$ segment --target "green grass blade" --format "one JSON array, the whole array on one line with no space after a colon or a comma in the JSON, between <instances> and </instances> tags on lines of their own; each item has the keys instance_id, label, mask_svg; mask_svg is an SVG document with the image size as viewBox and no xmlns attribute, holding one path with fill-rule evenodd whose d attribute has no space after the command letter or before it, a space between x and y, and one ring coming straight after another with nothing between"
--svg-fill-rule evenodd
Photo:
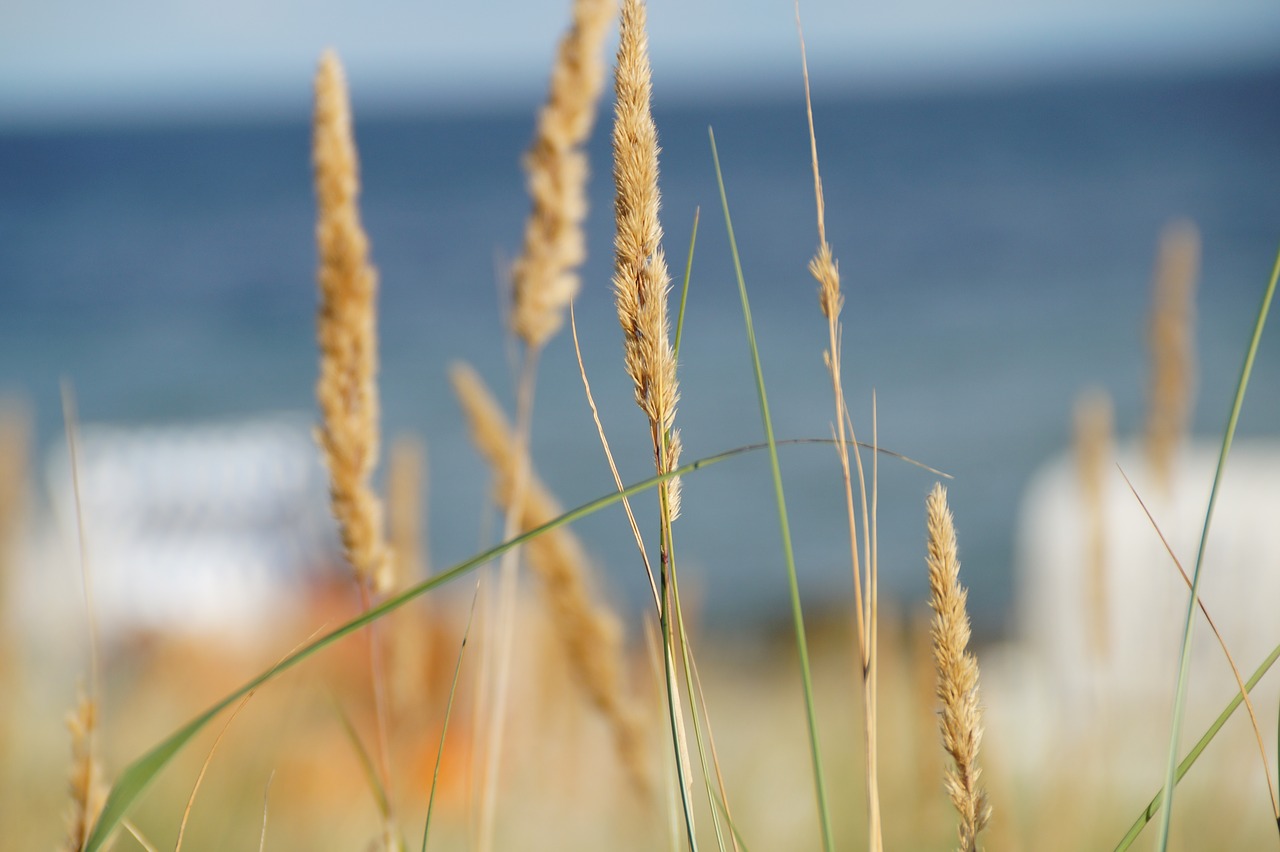
<instances>
[{"instance_id":1,"label":"green grass blade","mask_svg":"<svg viewBox=\"0 0 1280 852\"><path fill-rule=\"evenodd\" d=\"M573 522L633 495L643 492L674 476L686 475L729 458L762 448L758 446L741 447L691 462L669 473L653 477L595 499L567 512L547 523L474 556L388 599L286 657L277 664L263 672L186 724L125 769L113 786L100 816L84 848L84 852L99 852L129 810L173 757L209 722L234 702L325 648L414 599L469 572L506 552L548 531Z\"/></svg>"},{"instance_id":2,"label":"green grass blade","mask_svg":"<svg viewBox=\"0 0 1280 852\"><path fill-rule=\"evenodd\" d=\"M1237 691L1234 697L1176 769L1175 782L1181 780L1231 716L1243 702L1243 692ZM1116 852L1121 852L1130 848L1145 826L1152 821L1161 807L1167 785L1159 790L1144 809L1115 848ZM1277 645L1244 685L1250 693L1280 657L1280 645Z\"/></svg>"},{"instance_id":3,"label":"green grass blade","mask_svg":"<svg viewBox=\"0 0 1280 852\"><path fill-rule=\"evenodd\" d=\"M372 758L347 714L335 697L331 697L333 708L342 725L344 732L356 753L368 784L374 796L377 808L385 826L390 820L390 802L385 789L380 780Z\"/></svg>"},{"instance_id":4,"label":"green grass blade","mask_svg":"<svg viewBox=\"0 0 1280 852\"><path fill-rule=\"evenodd\" d=\"M754 369L759 404L768 446L776 501L790 591L791 605L804 692L811 754L824 849L829 852L833 849L831 825L819 744L806 637L788 518L775 440L745 282L732 225L727 197L713 131L709 128L710 141L717 180L743 312L747 338Z\"/></svg>"},{"instance_id":5,"label":"green grass blade","mask_svg":"<svg viewBox=\"0 0 1280 852\"><path fill-rule=\"evenodd\" d=\"M319 651L416 598L463 575L507 551L559 526L571 523L624 499L652 488L665 479L687 475L730 458L765 449L766 444L753 444L732 449L688 463L667 474L650 478L586 503L541 526L481 553L394 596L284 658L281 662L260 674L173 733L125 769L114 784L103 810L85 847L85 852L98 852L121 822L128 811L173 757L209 722L236 701ZM833 442L829 439L797 439L776 442L780 445L805 444L825 445ZM880 451L913 465L925 467L920 463L886 450Z\"/></svg>"},{"instance_id":6,"label":"green grass blade","mask_svg":"<svg viewBox=\"0 0 1280 852\"><path fill-rule=\"evenodd\" d=\"M424 826L421 851L426 852L438 781L449 724L456 694L460 671L474 616L478 597L479 584L478 581L473 596L457 659L445 712L437 755L433 771L432 780Z\"/></svg>"},{"instance_id":7,"label":"green grass blade","mask_svg":"<svg viewBox=\"0 0 1280 852\"><path fill-rule=\"evenodd\" d=\"M1158 848L1163 852L1167 849L1176 781L1177 756L1180 733L1185 707L1187 686L1190 670L1190 648L1195 620L1194 616L1207 541L1221 483L1260 340L1280 273L1280 252L1278 252L1271 277L1258 312L1253 333L1241 371L1222 443L1198 550L1184 625L1170 739L1166 761L1165 788L1168 792L1168 801L1162 812Z\"/></svg>"},{"instance_id":8,"label":"green grass blade","mask_svg":"<svg viewBox=\"0 0 1280 852\"><path fill-rule=\"evenodd\" d=\"M691 278L691 273L700 216L700 208L695 208L692 230L686 264L677 321L675 340L673 348L673 357L678 364L686 310L687 300Z\"/></svg>"}]
</instances>

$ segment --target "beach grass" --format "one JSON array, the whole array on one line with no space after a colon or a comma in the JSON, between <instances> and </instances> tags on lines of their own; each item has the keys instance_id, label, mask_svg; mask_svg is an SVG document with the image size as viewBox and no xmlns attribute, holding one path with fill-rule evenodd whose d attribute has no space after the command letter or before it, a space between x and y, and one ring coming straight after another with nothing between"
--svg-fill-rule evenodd
<instances>
[{"instance_id":1,"label":"beach grass","mask_svg":"<svg viewBox=\"0 0 1280 852\"><path fill-rule=\"evenodd\" d=\"M1280 268L1279 257L1263 296L1229 413L1190 588L1167 758L1144 777L1159 791L1124 789L1111 796L1069 757L1026 778L983 708L1008 693L979 687L983 649L973 647L954 516L946 488L922 494L918 571L929 579L932 619L878 598L878 464L910 464L872 424L869 444L858 443L845 399L840 312L846 298L826 228L807 64L803 61L819 242L809 269L818 282L834 408L830 436L776 436L765 382L770 355L758 345L715 134L707 167L717 181L746 339L742 369L754 380L761 422L760 442L684 459L676 420L680 343L700 330L685 322L697 218L671 340L670 290L660 213L659 142L643 0L621 2L612 130L615 234L613 284L624 356L618 364L578 361L616 488L566 511L539 477L530 451L537 355L571 310L584 251L586 144L606 75L600 52L615 17L612 1L577 0L526 161L532 203L520 258L511 269L511 333L524 355L513 379L514 423L476 370L459 364L450 375L473 442L493 473L498 542L432 574L419 526L423 449L411 441L398 443L386 501L374 485L380 446L376 271L358 210L359 171L344 73L336 53L324 53L316 80L314 157L319 265L317 452L330 474L331 509L350 571L347 600L319 623L281 622L281 648L227 649L158 638L161 648L91 666L91 685L70 714L70 796L38 793L69 773L47 750L12 745L40 714L7 706L0 716L0 742L14 754L0 774L5 812L29 814L6 840L21 849L48 846L47 820L69 813L61 847L86 852L110 848L420 849L902 849L1129 848L1150 821L1158 821L1158 848L1265 848L1276 832L1235 794L1247 772L1229 767L1196 784L1190 771L1280 655L1240 662L1250 677L1184 756L1179 748L1204 545ZM769 478L754 487L775 510L783 552L772 556L787 584L787 625L741 624L719 636L703 632L691 598L681 601L676 541L684 481L751 455L768 458ZM806 609L803 569L790 534L783 460L803 442L833 449L847 529L852 578L848 599ZM1158 360L1147 448L1162 471L1185 435L1192 376L1189 297L1199 237L1182 225L1171 233L1158 279L1176 280L1152 326ZM572 523L624 503L654 604L630 630L610 605ZM588 369L627 377L649 438L651 477L626 485L619 475L586 378ZM1092 501L1110 445L1110 404L1096 402L1081 418L1081 476ZM1097 655L1106 654L1105 609L1101 563L1081 572ZM656 530L641 529L629 504L640 497L657 501ZM0 656L0 688L17 689L8 654ZM1101 541L1110 518L1094 505L1091 536ZM651 649L625 638L646 631L655 637ZM0 504L0 535L9 529L8 498ZM74 473L75 416L67 406Z\"/></svg>"}]
</instances>

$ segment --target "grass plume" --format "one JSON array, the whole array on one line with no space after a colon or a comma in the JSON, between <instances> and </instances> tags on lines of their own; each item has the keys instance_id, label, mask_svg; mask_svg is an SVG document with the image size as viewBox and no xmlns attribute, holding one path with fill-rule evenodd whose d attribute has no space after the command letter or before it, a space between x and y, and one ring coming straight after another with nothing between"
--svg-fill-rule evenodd
<instances>
[{"instance_id":1,"label":"grass plume","mask_svg":"<svg viewBox=\"0 0 1280 852\"><path fill-rule=\"evenodd\" d=\"M647 14L643 0L623 0L615 75L615 116L612 138L615 197L615 260L613 280L617 311L624 338L624 367L634 386L634 399L648 419L655 469L660 476L677 469L681 439L673 426L679 394L674 353L670 340L668 300L671 283L663 250L659 208L657 131L651 112L652 74L648 53ZM668 710L687 839L695 852L697 844L690 790L691 776L676 668L679 638L675 618L679 600L671 528L680 511L680 480L674 477L659 484L659 609Z\"/></svg>"},{"instance_id":2,"label":"grass plume","mask_svg":"<svg viewBox=\"0 0 1280 852\"><path fill-rule=\"evenodd\" d=\"M835 412L832 430L842 475L854 587L855 624L864 702L863 726L866 751L865 771L867 784L868 848L874 852L883 848L878 772L878 666L876 641L878 620L877 592L878 582L873 533L867 511L867 488L861 457L843 391L842 372L842 330L840 314L844 301L837 262L826 236L824 195L819 166L808 67L798 1L796 0L796 21L799 34L811 155L819 246L808 267L819 286L819 305L828 325L828 345L823 356L831 379ZM855 510L849 448L853 442L862 508L864 558L859 557L858 517Z\"/></svg>"},{"instance_id":3,"label":"grass plume","mask_svg":"<svg viewBox=\"0 0 1280 852\"><path fill-rule=\"evenodd\" d=\"M359 581L373 591L386 591L392 584L392 558L384 537L382 504L369 483L379 455L379 401L376 377L378 365L376 319L377 272L369 261L369 241L362 226L357 203L359 191L358 163L344 71L335 52L325 51L316 77L313 150L315 187L319 211L317 234L320 262L318 277L320 296L317 331L321 356L317 395L321 416L318 438L330 476L332 510L338 522L345 553Z\"/></svg>"},{"instance_id":4,"label":"grass plume","mask_svg":"<svg viewBox=\"0 0 1280 852\"><path fill-rule=\"evenodd\" d=\"M525 547L528 562L540 583L576 679L595 707L609 720L621 761L637 788L647 793L652 786L641 723L622 691L621 626L616 616L603 604L592 599L589 588L588 559L578 539L568 529L557 529L533 539ZM496 480L495 503L518 518L520 533L536 529L562 514L562 509L543 483L529 470L522 506L515 506L517 469L522 462L512 427L477 373L469 367L458 363L451 371L452 383L470 426L472 440L493 469Z\"/></svg>"},{"instance_id":5,"label":"grass plume","mask_svg":"<svg viewBox=\"0 0 1280 852\"><path fill-rule=\"evenodd\" d=\"M616 228L614 285L618 315L624 334L626 371L635 384L635 400L650 422L657 473L667 473L679 465L680 440L673 426L679 394L675 361L669 334L668 298L671 284L662 244L663 231L659 220L658 147L656 127L651 114L652 79L648 55L645 5L639 0L626 0L623 5L616 77L616 111L613 135ZM663 487L672 520L679 516L678 479Z\"/></svg>"},{"instance_id":6,"label":"grass plume","mask_svg":"<svg viewBox=\"0 0 1280 852\"><path fill-rule=\"evenodd\" d=\"M945 782L948 793L960 816L959 847L962 852L974 852L977 848L977 837L989 821L990 809L985 791L979 786L981 771L978 765L978 755L983 733L978 698L978 667L976 659L969 651L970 625L966 607L967 592L959 581L959 563L953 519L947 504L946 489L936 483L927 500L928 555L927 560L933 612L932 632L937 683L937 697L941 704L940 726L944 748L954 761L954 766L947 769Z\"/></svg>"},{"instance_id":7,"label":"grass plume","mask_svg":"<svg viewBox=\"0 0 1280 852\"><path fill-rule=\"evenodd\" d=\"M69 788L71 800L66 839L61 849L75 852L84 848L92 830L97 821L106 801L109 788L105 781L102 766L97 756L96 737L98 715L97 702L81 691L78 696L76 710L67 716L66 724L71 735L72 765L69 777Z\"/></svg>"},{"instance_id":8,"label":"grass plume","mask_svg":"<svg viewBox=\"0 0 1280 852\"><path fill-rule=\"evenodd\" d=\"M607 75L602 51L616 8L616 0L574 0L571 26L562 38L552 73L547 100L539 115L534 141L523 159L533 206L527 221L523 250L512 267L513 291L512 328L530 349L538 349L562 326L565 308L577 294L580 284L577 269L587 257L582 224L587 211L586 186L589 168L583 147L595 122L596 108Z\"/></svg>"},{"instance_id":9,"label":"grass plume","mask_svg":"<svg viewBox=\"0 0 1280 852\"><path fill-rule=\"evenodd\" d=\"M313 130L313 167L318 210L317 241L320 259L318 278L321 299L316 323L321 367L316 391L322 419L316 433L330 478L330 504L340 531L344 552L354 572L364 610L369 610L372 595L389 591L394 584L392 552L385 537L382 503L369 482L379 456L380 432L376 314L377 274L369 259L369 242L360 220L358 204L360 181L345 74L336 53L330 50L322 55L315 81L315 108ZM390 789L390 755L383 665L377 630L369 629L371 683L376 715L379 764L383 789ZM396 836L388 816L384 826L386 837Z\"/></svg>"}]
</instances>

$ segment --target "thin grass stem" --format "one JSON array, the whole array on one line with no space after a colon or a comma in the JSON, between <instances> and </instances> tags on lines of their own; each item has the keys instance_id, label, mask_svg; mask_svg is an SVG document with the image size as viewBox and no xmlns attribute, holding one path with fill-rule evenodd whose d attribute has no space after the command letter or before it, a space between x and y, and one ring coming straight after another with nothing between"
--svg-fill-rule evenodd
<instances>
[{"instance_id":1,"label":"thin grass stem","mask_svg":"<svg viewBox=\"0 0 1280 852\"><path fill-rule=\"evenodd\" d=\"M1259 309L1249 346L1243 363L1224 435L1212 486L1193 573L1191 591L1184 622L1170 739L1167 755L1165 777L1165 788L1168 792L1168 802L1162 813L1158 845L1161 852L1167 850L1176 779L1178 744L1185 709L1187 686L1189 680L1191 641L1195 622L1194 615L1210 528L1222 480L1257 351L1280 273L1280 252L1278 252L1271 276Z\"/></svg>"},{"instance_id":2,"label":"thin grass stem","mask_svg":"<svg viewBox=\"0 0 1280 852\"><path fill-rule=\"evenodd\" d=\"M1252 691L1280 657L1280 645L1277 645L1257 668L1245 684L1246 690L1238 691L1192 749L1176 768L1175 782L1181 780L1243 701L1243 697L1246 692ZM1146 825L1152 821L1161 809L1168 786L1163 786L1153 797L1136 819L1127 832L1115 848L1115 852L1123 852L1131 846Z\"/></svg>"},{"instance_id":3,"label":"thin grass stem","mask_svg":"<svg viewBox=\"0 0 1280 852\"><path fill-rule=\"evenodd\" d=\"M659 474L586 502L514 538L491 547L443 571L388 597L373 607L291 653L275 665L257 675L175 731L125 768L113 786L100 816L84 847L84 852L98 852L134 805L176 754L214 718L249 692L267 683L324 649L426 593L449 583L548 531L573 523L630 497L656 487L662 482L678 476L686 476L733 458L766 449L767 444L753 444L738 447L686 463L667 473ZM830 443L830 439L794 439L787 441L777 441L777 445Z\"/></svg>"},{"instance_id":4,"label":"thin grass stem","mask_svg":"<svg viewBox=\"0 0 1280 852\"><path fill-rule=\"evenodd\" d=\"M743 312L747 338L754 369L758 400L768 447L780 529L788 578L791 606L805 700L812 765L824 850L830 852L834 849L824 775L820 750L808 652L789 524L777 450L746 287L731 221L730 211L713 132L709 127L710 141L717 180Z\"/></svg>"},{"instance_id":5,"label":"thin grass stem","mask_svg":"<svg viewBox=\"0 0 1280 852\"><path fill-rule=\"evenodd\" d=\"M423 831L422 852L426 852L442 760L462 663L475 614L480 585L478 580L474 591L455 666L441 730L441 734L434 766Z\"/></svg>"},{"instance_id":6,"label":"thin grass stem","mask_svg":"<svg viewBox=\"0 0 1280 852\"><path fill-rule=\"evenodd\" d=\"M1280 824L1280 806L1277 802L1275 789L1271 777L1265 748L1256 711L1245 687L1243 678L1214 620L1210 615L1202 598L1197 600L1201 612L1219 644L1243 697L1243 701L1253 729L1263 767L1264 776L1276 821ZM1141 497L1123 469L1120 470L1121 475L1155 531L1170 558L1189 589L1191 585L1191 580L1145 502Z\"/></svg>"},{"instance_id":7,"label":"thin grass stem","mask_svg":"<svg viewBox=\"0 0 1280 852\"><path fill-rule=\"evenodd\" d=\"M675 337L673 347L673 358L679 363L683 330L693 262L700 215L700 207L696 207L694 214L690 240L677 318Z\"/></svg>"}]
</instances>

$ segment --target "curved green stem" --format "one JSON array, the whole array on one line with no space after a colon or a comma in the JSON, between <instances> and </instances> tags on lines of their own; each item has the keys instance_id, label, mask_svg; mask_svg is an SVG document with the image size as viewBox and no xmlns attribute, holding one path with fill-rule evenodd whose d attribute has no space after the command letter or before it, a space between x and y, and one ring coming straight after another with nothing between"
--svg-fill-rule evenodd
<instances>
[{"instance_id":1,"label":"curved green stem","mask_svg":"<svg viewBox=\"0 0 1280 852\"><path fill-rule=\"evenodd\" d=\"M713 133L709 127L709 132L715 169L742 306L748 342L753 363L760 409L769 450L771 468L790 593L791 606L805 699L811 757L824 850L832 852L833 848L831 825L818 734L807 643L785 498L777 452L777 443L774 435L750 308Z\"/></svg>"}]
</instances>

